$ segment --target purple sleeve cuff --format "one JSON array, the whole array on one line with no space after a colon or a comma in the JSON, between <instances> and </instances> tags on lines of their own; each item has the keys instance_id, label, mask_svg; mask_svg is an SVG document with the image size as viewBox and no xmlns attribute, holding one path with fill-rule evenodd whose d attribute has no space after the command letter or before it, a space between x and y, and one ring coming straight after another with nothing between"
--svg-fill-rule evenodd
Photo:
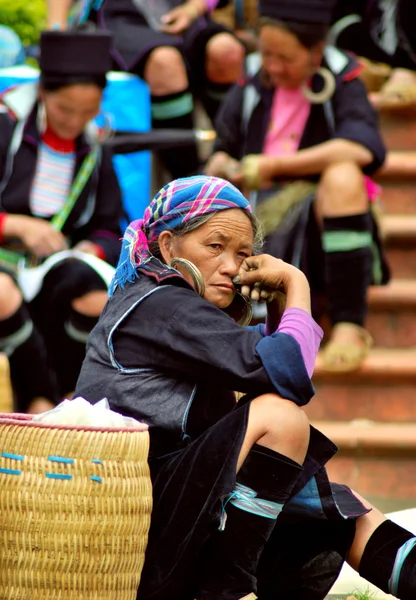
<instances>
[{"instance_id":1,"label":"purple sleeve cuff","mask_svg":"<svg viewBox=\"0 0 416 600\"><path fill-rule=\"evenodd\" d=\"M285 310L277 330L278 332L290 335L299 343L302 355L309 378L313 374L316 358L323 335L322 329L307 312L299 308L293 307Z\"/></svg>"}]
</instances>

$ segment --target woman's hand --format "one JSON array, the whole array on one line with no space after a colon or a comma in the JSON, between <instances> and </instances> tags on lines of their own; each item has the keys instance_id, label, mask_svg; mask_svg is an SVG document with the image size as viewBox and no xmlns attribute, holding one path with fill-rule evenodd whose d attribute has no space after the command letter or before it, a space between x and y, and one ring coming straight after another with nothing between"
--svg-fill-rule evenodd
<instances>
[{"instance_id":1,"label":"woman's hand","mask_svg":"<svg viewBox=\"0 0 416 600\"><path fill-rule=\"evenodd\" d=\"M88 240L84 240L79 242L73 247L73 250L86 253L91 254L95 256L99 256L100 254L100 247L96 244Z\"/></svg>"},{"instance_id":2,"label":"woman's hand","mask_svg":"<svg viewBox=\"0 0 416 600\"><path fill-rule=\"evenodd\" d=\"M268 301L275 300L280 292L286 294L286 308L295 307L301 308L311 313L310 300L310 290L308 282L304 274L299 270L293 266L269 255L263 254L245 259L241 265L238 275L233 280L234 284L241 285L241 293L249 297L253 300Z\"/></svg>"},{"instance_id":3,"label":"woman's hand","mask_svg":"<svg viewBox=\"0 0 416 600\"><path fill-rule=\"evenodd\" d=\"M259 189L271 181L278 176L278 162L276 157L263 154L252 154L244 157L241 162L240 170L242 181L245 187L252 190Z\"/></svg>"},{"instance_id":4,"label":"woman's hand","mask_svg":"<svg viewBox=\"0 0 416 600\"><path fill-rule=\"evenodd\" d=\"M22 215L8 215L4 225L3 233L6 238L17 238L21 240L26 248L36 256L41 258L49 256L54 253L68 248L66 239L62 233L55 230L48 221L38 218Z\"/></svg>"},{"instance_id":5,"label":"woman's hand","mask_svg":"<svg viewBox=\"0 0 416 600\"><path fill-rule=\"evenodd\" d=\"M200 11L195 4L188 2L169 11L169 12L162 16L161 21L162 24L159 30L172 35L179 35L188 29L191 25L200 15Z\"/></svg>"}]
</instances>

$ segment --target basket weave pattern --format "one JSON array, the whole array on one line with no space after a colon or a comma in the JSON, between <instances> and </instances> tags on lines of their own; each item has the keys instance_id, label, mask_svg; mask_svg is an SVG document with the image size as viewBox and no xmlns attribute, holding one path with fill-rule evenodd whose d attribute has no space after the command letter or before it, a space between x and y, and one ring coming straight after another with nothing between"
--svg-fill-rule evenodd
<instances>
[{"instance_id":1,"label":"basket weave pattern","mask_svg":"<svg viewBox=\"0 0 416 600\"><path fill-rule=\"evenodd\" d=\"M149 443L147 430L127 429L100 430L89 428L47 426L31 422L30 417L19 415L0 415L0 599L6 600L135 600L143 565L152 508L152 490L147 460Z\"/></svg>"}]
</instances>

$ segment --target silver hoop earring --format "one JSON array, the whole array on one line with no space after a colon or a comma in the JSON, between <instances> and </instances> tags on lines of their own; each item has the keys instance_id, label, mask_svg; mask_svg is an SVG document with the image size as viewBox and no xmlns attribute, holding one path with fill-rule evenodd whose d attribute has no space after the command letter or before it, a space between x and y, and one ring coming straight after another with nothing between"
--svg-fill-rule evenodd
<instances>
[{"instance_id":1,"label":"silver hoop earring","mask_svg":"<svg viewBox=\"0 0 416 600\"><path fill-rule=\"evenodd\" d=\"M239 292L236 294L242 297L245 303L244 311L241 317L237 323L241 326L244 327L250 324L252 320L253 315L253 311L251 299L248 297L244 296Z\"/></svg>"},{"instance_id":2,"label":"silver hoop earring","mask_svg":"<svg viewBox=\"0 0 416 600\"><path fill-rule=\"evenodd\" d=\"M178 257L174 257L169 265L173 268L177 265L181 266L188 272L191 277L193 284L195 290L199 296L203 297L205 292L205 283L201 273L197 267L190 261L186 259Z\"/></svg>"},{"instance_id":3,"label":"silver hoop earring","mask_svg":"<svg viewBox=\"0 0 416 600\"><path fill-rule=\"evenodd\" d=\"M236 294L230 306L222 310L229 316L239 325L243 327L249 325L252 319L253 314L252 303L250 298L242 295L240 291L237 290Z\"/></svg>"},{"instance_id":4,"label":"silver hoop earring","mask_svg":"<svg viewBox=\"0 0 416 600\"><path fill-rule=\"evenodd\" d=\"M333 95L335 91L336 87L336 83L335 78L332 72L328 69L324 67L317 68L316 74L321 76L324 82L324 86L322 90L318 92L313 92L312 89L307 86L306 83L302 84L301 90L305 98L312 104L323 104L329 100Z\"/></svg>"}]
</instances>

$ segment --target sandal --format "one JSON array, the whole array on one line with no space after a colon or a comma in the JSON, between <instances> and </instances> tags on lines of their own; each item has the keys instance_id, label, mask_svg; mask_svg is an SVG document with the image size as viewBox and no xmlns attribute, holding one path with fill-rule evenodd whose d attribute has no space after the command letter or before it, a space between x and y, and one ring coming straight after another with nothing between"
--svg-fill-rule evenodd
<instances>
[{"instance_id":1,"label":"sandal","mask_svg":"<svg viewBox=\"0 0 416 600\"><path fill-rule=\"evenodd\" d=\"M373 105L380 110L401 110L411 108L416 108L416 74L409 70L405 69L395 69L391 77L382 87L379 93L371 95Z\"/></svg>"},{"instance_id":2,"label":"sandal","mask_svg":"<svg viewBox=\"0 0 416 600\"><path fill-rule=\"evenodd\" d=\"M360 345L352 342L329 341L325 347L322 354L323 358L323 366L326 371L337 372L351 372L359 369L362 363L367 356L373 344L373 339L367 330L353 323L345 322L340 322L333 327L332 334L342 331L347 334L351 334L356 337L358 336L362 342Z\"/></svg>"}]
</instances>

